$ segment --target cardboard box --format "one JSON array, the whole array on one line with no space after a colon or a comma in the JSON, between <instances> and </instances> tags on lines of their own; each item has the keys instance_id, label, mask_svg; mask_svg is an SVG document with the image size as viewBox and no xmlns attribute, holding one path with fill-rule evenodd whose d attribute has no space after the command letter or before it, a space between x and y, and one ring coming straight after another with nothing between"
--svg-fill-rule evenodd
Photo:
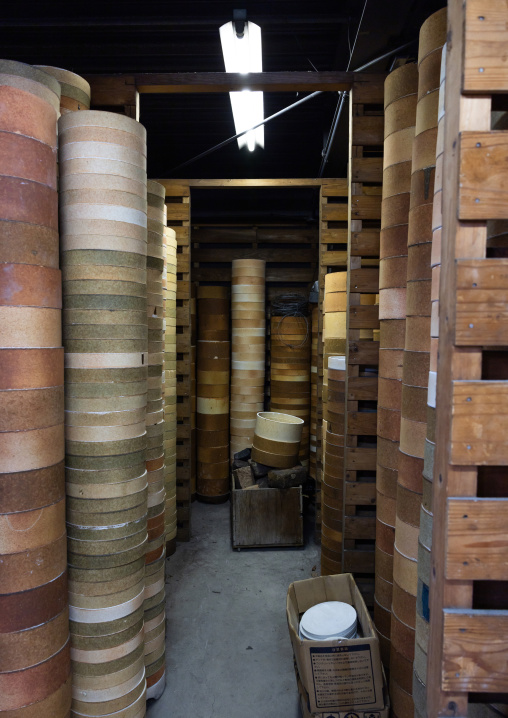
<instances>
[{"instance_id":1,"label":"cardboard box","mask_svg":"<svg viewBox=\"0 0 508 718\"><path fill-rule=\"evenodd\" d=\"M385 708L385 698L378 638L363 599L350 573L315 578L293 583L289 588L287 598L287 616L289 631L299 676L304 690L308 697L308 713L334 717L353 712L362 718L382 716ZM303 613L315 604L332 600L346 602L355 607L358 615L358 638L326 641L301 640L298 634L299 622Z\"/></svg>"},{"instance_id":2,"label":"cardboard box","mask_svg":"<svg viewBox=\"0 0 508 718\"><path fill-rule=\"evenodd\" d=\"M386 681L384 683L385 707L381 710L371 710L367 711L361 710L348 710L330 713L329 711L317 713L310 713L309 701L309 697L302 684L295 662L295 670L299 694L299 702L303 718L389 718L390 714L390 706Z\"/></svg>"}]
</instances>

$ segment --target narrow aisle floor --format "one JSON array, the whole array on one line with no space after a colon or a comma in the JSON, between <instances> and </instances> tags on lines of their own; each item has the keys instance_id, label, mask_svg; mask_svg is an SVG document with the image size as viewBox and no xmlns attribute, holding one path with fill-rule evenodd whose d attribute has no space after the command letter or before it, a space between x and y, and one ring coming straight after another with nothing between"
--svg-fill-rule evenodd
<instances>
[{"instance_id":1,"label":"narrow aisle floor","mask_svg":"<svg viewBox=\"0 0 508 718\"><path fill-rule=\"evenodd\" d=\"M192 506L193 539L180 545L167 563L167 687L161 699L148 703L147 718L298 718L299 712L292 654L285 614L286 593L290 582L310 577L319 560L319 549L309 537L305 549L247 549L237 552L230 547L230 503L217 506L196 503Z\"/></svg>"}]
</instances>

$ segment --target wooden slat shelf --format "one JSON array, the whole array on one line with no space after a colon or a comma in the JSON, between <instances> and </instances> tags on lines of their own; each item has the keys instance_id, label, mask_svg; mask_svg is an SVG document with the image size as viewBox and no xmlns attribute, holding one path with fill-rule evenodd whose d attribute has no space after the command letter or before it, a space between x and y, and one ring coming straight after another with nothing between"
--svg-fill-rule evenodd
<instances>
[{"instance_id":1,"label":"wooden slat shelf","mask_svg":"<svg viewBox=\"0 0 508 718\"><path fill-rule=\"evenodd\" d=\"M178 183L165 182L168 217L168 226L175 230L177 241L177 298L176 321L177 379L177 466L176 471L177 493L177 541L190 541L191 493L190 457L192 453L191 422L192 405L190 396L191 388L190 374L191 366L190 344L191 340L190 321L191 317L190 308L191 288L190 271L190 193L185 187Z\"/></svg>"},{"instance_id":2,"label":"wooden slat shelf","mask_svg":"<svg viewBox=\"0 0 508 718\"><path fill-rule=\"evenodd\" d=\"M508 7L499 0L449 0L447 54L444 118L442 263L439 302L439 353L437 379L436 432L433 491L433 524L430 580L430 631L427 673L427 708L429 716L469 716L470 693L508 694L508 609L508 597L503 582L508 580L508 485L497 478L508 467L507 418L508 382L496 373L487 356L494 347L502 366L508 360L507 301L508 260L487 257L487 221L507 219L508 157L508 133L490 130L493 94L508 91L508 66L505 49L508 42ZM475 606L481 595L481 611Z\"/></svg>"},{"instance_id":3,"label":"wooden slat shelf","mask_svg":"<svg viewBox=\"0 0 508 718\"><path fill-rule=\"evenodd\" d=\"M373 608L376 519L375 506L376 501L375 486L377 459L376 435L377 431L377 416L376 409L378 392L377 369L379 361L379 342L374 340L373 332L379 328L379 307L371 302L379 292L379 239L381 212L382 156L384 117L378 105L383 103L384 77L379 76L371 81L369 102L360 102L360 90L354 87L351 94L350 119L350 161L348 225L347 351L347 360L344 468L344 495L342 557L343 571L352 571L369 608ZM362 402L369 402L369 411L364 411ZM378 157L368 157L374 147Z\"/></svg>"}]
</instances>

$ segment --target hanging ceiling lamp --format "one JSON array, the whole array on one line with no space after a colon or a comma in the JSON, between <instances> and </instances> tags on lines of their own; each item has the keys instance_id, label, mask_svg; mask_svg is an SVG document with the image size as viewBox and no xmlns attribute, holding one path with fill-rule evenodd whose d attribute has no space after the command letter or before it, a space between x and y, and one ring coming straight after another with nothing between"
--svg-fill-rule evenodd
<instances>
[{"instance_id":1,"label":"hanging ceiling lamp","mask_svg":"<svg viewBox=\"0 0 508 718\"><path fill-rule=\"evenodd\" d=\"M234 10L233 16L234 20L220 27L220 36L226 72L233 73L247 74L251 72L262 72L262 56L261 27L246 20L246 10ZM246 130L264 120L263 91L251 91L247 88L241 91L230 92L230 97L236 133ZM239 148L247 146L250 151L254 150L256 146L264 147L264 127L262 126L247 133L238 139Z\"/></svg>"}]
</instances>

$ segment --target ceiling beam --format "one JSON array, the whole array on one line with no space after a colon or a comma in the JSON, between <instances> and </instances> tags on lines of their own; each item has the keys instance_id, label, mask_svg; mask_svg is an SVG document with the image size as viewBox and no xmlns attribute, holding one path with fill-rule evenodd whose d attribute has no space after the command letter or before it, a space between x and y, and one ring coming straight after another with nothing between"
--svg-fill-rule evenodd
<instances>
[{"instance_id":1,"label":"ceiling beam","mask_svg":"<svg viewBox=\"0 0 508 718\"><path fill-rule=\"evenodd\" d=\"M268 72L243 74L215 72L201 73L143 73L128 75L87 75L86 77L92 88L93 105L105 105L126 104L115 100L115 95L119 93L123 99L126 86L134 87L141 94L196 93L221 93L246 89L270 92L317 91L346 91L350 89L354 77L353 73L329 71L325 72Z\"/></svg>"},{"instance_id":2,"label":"ceiling beam","mask_svg":"<svg viewBox=\"0 0 508 718\"><path fill-rule=\"evenodd\" d=\"M347 179L315 178L271 178L225 179L156 179L155 181L164 186L167 190L172 189L176 186L181 189L190 188L210 189L215 188L235 188L258 187L297 187L304 188L319 187L325 183L340 184L345 192L347 192Z\"/></svg>"}]
</instances>

